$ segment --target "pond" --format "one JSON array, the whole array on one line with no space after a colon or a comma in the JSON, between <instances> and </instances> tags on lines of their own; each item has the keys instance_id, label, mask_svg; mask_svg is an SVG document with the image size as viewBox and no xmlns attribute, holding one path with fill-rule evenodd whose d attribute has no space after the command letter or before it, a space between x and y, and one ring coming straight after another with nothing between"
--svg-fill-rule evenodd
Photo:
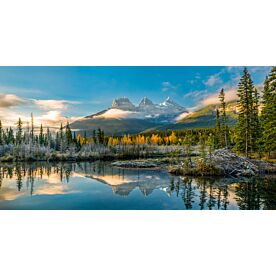
<instances>
[{"instance_id":1,"label":"pond","mask_svg":"<svg viewBox=\"0 0 276 276\"><path fill-rule=\"evenodd\" d=\"M68 210L165 210L173 209L196 210L222 210L245 209L251 210L266 209L276 209L276 177L253 178L249 179L223 178L197 178L173 176L164 170L153 170L125 169L113 167L108 162L50 163L39 163L0 164L0 209L25 209L49 210L53 209Z\"/></svg>"}]
</instances>

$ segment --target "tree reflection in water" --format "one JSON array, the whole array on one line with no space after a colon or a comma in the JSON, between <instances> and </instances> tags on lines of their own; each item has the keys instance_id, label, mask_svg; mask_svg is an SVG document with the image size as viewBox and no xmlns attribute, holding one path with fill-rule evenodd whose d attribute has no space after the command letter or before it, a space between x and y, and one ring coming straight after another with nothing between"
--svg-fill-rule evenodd
<instances>
[{"instance_id":1,"label":"tree reflection in water","mask_svg":"<svg viewBox=\"0 0 276 276\"><path fill-rule=\"evenodd\" d=\"M156 190L160 190L167 193L172 198L182 199L184 209L190 209L211 210L215 209L222 210L233 209L234 206L239 209L246 210L271 209L276 209L276 188L275 177L268 177L245 179L192 178L188 177L179 177L171 176L163 172L162 176L157 171L129 170L115 168L103 162L84 162L80 163L29 163L6 164L0 166L0 196L6 179L13 180L16 186L14 188L20 193L25 186L31 196L35 193L35 186L36 180L56 175L60 182L70 183L70 177L74 177L74 173L85 177L94 179L100 182L111 186L113 192L118 195L128 197L138 187L144 196L151 196L152 192ZM108 182L111 179L116 179L116 183Z\"/></svg>"}]
</instances>

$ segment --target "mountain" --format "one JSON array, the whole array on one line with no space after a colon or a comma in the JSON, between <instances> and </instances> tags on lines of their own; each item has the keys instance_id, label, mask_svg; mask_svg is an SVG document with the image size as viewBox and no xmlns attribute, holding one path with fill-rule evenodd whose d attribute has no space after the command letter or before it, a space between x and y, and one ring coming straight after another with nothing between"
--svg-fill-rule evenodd
<instances>
[{"instance_id":1,"label":"mountain","mask_svg":"<svg viewBox=\"0 0 276 276\"><path fill-rule=\"evenodd\" d=\"M124 97L125 98L114 99L112 103L112 107L111 108L119 109L124 110L134 111L135 110L135 106L131 103L129 99Z\"/></svg>"},{"instance_id":2,"label":"mountain","mask_svg":"<svg viewBox=\"0 0 276 276\"><path fill-rule=\"evenodd\" d=\"M205 128L214 127L216 123L216 109L219 108L219 105L213 104L201 108L196 111L188 113L183 114L178 117L177 122L169 124L164 125L160 125L156 127L151 128L145 131L164 130L179 130L184 129L201 128ZM233 101L226 104L226 109L227 121L228 125L235 125L237 121L238 114L237 101Z\"/></svg>"},{"instance_id":3,"label":"mountain","mask_svg":"<svg viewBox=\"0 0 276 276\"><path fill-rule=\"evenodd\" d=\"M214 127L216 123L216 110L220 105L214 104L203 107L193 112L188 112L185 108L178 104L168 97L164 102L157 104L153 103L149 98L144 97L136 107L128 98L124 97L125 98L114 99L110 107L97 113L85 117L72 123L71 128L75 131L82 132L86 131L88 135L91 135L93 130L100 128L104 130L107 135L112 135L135 134L142 132L146 132L158 130L176 130L198 128L203 128ZM226 104L226 110L228 125L235 125L237 120L237 102L233 101Z\"/></svg>"},{"instance_id":4,"label":"mountain","mask_svg":"<svg viewBox=\"0 0 276 276\"><path fill-rule=\"evenodd\" d=\"M178 116L182 114L188 114L188 111L168 97L165 101L159 104L155 104L149 99L145 97L141 100L138 106L135 106L128 98L124 97L122 98L114 99L110 107L95 114L89 115L70 124L71 128L75 131L83 132L86 131L88 135L95 129L100 128L104 130L107 135L119 135L127 133L132 134L142 132L150 128L156 128L162 125L169 124L169 123L173 124Z\"/></svg>"}]
</instances>

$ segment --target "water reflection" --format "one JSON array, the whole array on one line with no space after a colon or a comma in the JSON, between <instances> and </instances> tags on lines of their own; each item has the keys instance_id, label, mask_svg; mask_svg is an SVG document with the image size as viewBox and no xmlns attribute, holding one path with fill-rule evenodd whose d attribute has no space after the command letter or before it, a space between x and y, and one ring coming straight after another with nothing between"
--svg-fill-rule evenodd
<instances>
[{"instance_id":1,"label":"water reflection","mask_svg":"<svg viewBox=\"0 0 276 276\"><path fill-rule=\"evenodd\" d=\"M232 179L175 177L170 175L165 171L149 170L132 170L115 168L104 162L82 163L58 163L6 164L0 166L0 209L7 209L185 209L214 210L241 209L245 210L276 209L276 188L275 177L244 179Z\"/></svg>"}]
</instances>

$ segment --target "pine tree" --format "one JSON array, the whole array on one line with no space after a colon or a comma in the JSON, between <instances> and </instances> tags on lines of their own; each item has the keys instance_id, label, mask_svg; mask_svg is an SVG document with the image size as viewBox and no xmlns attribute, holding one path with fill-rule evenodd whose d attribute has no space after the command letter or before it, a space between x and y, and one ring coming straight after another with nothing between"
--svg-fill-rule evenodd
<instances>
[{"instance_id":1,"label":"pine tree","mask_svg":"<svg viewBox=\"0 0 276 276\"><path fill-rule=\"evenodd\" d=\"M227 148L228 146L228 129L227 124L226 109L225 96L224 89L221 89L221 90L219 94L219 98L221 105L222 113L221 120L222 136L221 142L222 146Z\"/></svg>"},{"instance_id":2,"label":"pine tree","mask_svg":"<svg viewBox=\"0 0 276 276\"><path fill-rule=\"evenodd\" d=\"M60 152L63 152L64 146L64 140L63 142L64 138L63 127L62 122L60 128L60 133L58 137L59 138L59 142L58 142L60 150L62 151Z\"/></svg>"},{"instance_id":3,"label":"pine tree","mask_svg":"<svg viewBox=\"0 0 276 276\"><path fill-rule=\"evenodd\" d=\"M205 158L206 156L206 134L204 133L199 133L199 138L200 154L202 158Z\"/></svg>"},{"instance_id":4,"label":"pine tree","mask_svg":"<svg viewBox=\"0 0 276 276\"><path fill-rule=\"evenodd\" d=\"M57 130L55 140L55 147L57 151L59 151L61 147L60 142L60 134Z\"/></svg>"},{"instance_id":5,"label":"pine tree","mask_svg":"<svg viewBox=\"0 0 276 276\"><path fill-rule=\"evenodd\" d=\"M0 122L0 145L3 145L4 143L3 131L1 119Z\"/></svg>"},{"instance_id":6,"label":"pine tree","mask_svg":"<svg viewBox=\"0 0 276 276\"><path fill-rule=\"evenodd\" d=\"M98 128L97 133L97 140L99 144L102 144L102 135L101 130L102 129Z\"/></svg>"},{"instance_id":7,"label":"pine tree","mask_svg":"<svg viewBox=\"0 0 276 276\"><path fill-rule=\"evenodd\" d=\"M97 143L96 131L94 128L93 132L92 137L93 135L93 141L96 145Z\"/></svg>"},{"instance_id":8,"label":"pine tree","mask_svg":"<svg viewBox=\"0 0 276 276\"><path fill-rule=\"evenodd\" d=\"M261 132L259 114L259 93L257 89L255 88L253 95L252 117L252 123L251 121L252 127L252 148L254 151L258 150L260 154L260 142Z\"/></svg>"},{"instance_id":9,"label":"pine tree","mask_svg":"<svg viewBox=\"0 0 276 276\"><path fill-rule=\"evenodd\" d=\"M25 136L24 141L25 143L29 143L30 141L30 130L29 123L27 120L26 131L24 134L24 138Z\"/></svg>"},{"instance_id":10,"label":"pine tree","mask_svg":"<svg viewBox=\"0 0 276 276\"><path fill-rule=\"evenodd\" d=\"M34 122L33 113L31 113L31 133L30 134L31 142L34 143Z\"/></svg>"},{"instance_id":11,"label":"pine tree","mask_svg":"<svg viewBox=\"0 0 276 276\"><path fill-rule=\"evenodd\" d=\"M22 142L22 132L23 134L22 127L23 124L21 119L20 117L17 123L17 127L16 138L16 144L20 145Z\"/></svg>"},{"instance_id":12,"label":"pine tree","mask_svg":"<svg viewBox=\"0 0 276 276\"><path fill-rule=\"evenodd\" d=\"M67 123L65 133L67 147L68 146L72 143L73 137L72 139L72 134L68 121Z\"/></svg>"},{"instance_id":13,"label":"pine tree","mask_svg":"<svg viewBox=\"0 0 276 276\"><path fill-rule=\"evenodd\" d=\"M14 137L13 130L10 126L10 128L6 129L6 136L5 134L6 139L5 144L14 144Z\"/></svg>"},{"instance_id":14,"label":"pine tree","mask_svg":"<svg viewBox=\"0 0 276 276\"><path fill-rule=\"evenodd\" d=\"M269 75L266 79L264 83L263 97L262 104L263 106L261 114L262 136L262 140L264 147L265 152L270 156L271 153L276 151L276 67L273 67Z\"/></svg>"},{"instance_id":15,"label":"pine tree","mask_svg":"<svg viewBox=\"0 0 276 276\"><path fill-rule=\"evenodd\" d=\"M219 109L216 109L216 120L215 135L215 148L220 148L221 146L220 140L222 139L220 139L221 131L220 116L220 114Z\"/></svg>"},{"instance_id":16,"label":"pine tree","mask_svg":"<svg viewBox=\"0 0 276 276\"><path fill-rule=\"evenodd\" d=\"M44 143L44 139L43 128L42 123L40 127L39 138L39 143L41 147Z\"/></svg>"},{"instance_id":17,"label":"pine tree","mask_svg":"<svg viewBox=\"0 0 276 276\"><path fill-rule=\"evenodd\" d=\"M238 116L238 121L236 130L236 150L240 152L244 152L247 157L251 151L252 153L253 145L253 127L252 123L253 105L253 95L255 90L253 82L249 73L246 67L243 72L243 75L240 80L237 93L239 97L238 106L239 111Z\"/></svg>"},{"instance_id":18,"label":"pine tree","mask_svg":"<svg viewBox=\"0 0 276 276\"><path fill-rule=\"evenodd\" d=\"M49 127L47 127L46 141L45 141L47 146L51 146L51 133L49 129Z\"/></svg>"}]
</instances>

